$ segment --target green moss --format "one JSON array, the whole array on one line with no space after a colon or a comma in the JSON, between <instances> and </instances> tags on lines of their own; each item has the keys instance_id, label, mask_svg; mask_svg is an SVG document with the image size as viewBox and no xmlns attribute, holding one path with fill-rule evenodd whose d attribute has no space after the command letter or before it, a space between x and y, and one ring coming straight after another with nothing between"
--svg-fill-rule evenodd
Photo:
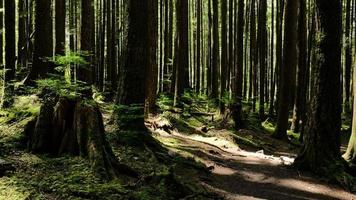
<instances>
[{"instance_id":1,"label":"green moss","mask_svg":"<svg viewBox=\"0 0 356 200\"><path fill-rule=\"evenodd\" d=\"M45 156L36 157L30 154L24 154L19 158L20 162L27 167L19 170L18 172L13 175L6 177L0 179L0 187L3 186L7 188L14 188L13 191L20 191L20 193L24 194L21 199L42 199L42 194L50 195L60 199L100 199L114 199L124 195L128 192L119 181L104 182L94 176L89 164L86 160L79 158L66 157L60 158L49 158ZM17 193L12 192L10 199L16 198Z\"/></svg>"}]
</instances>

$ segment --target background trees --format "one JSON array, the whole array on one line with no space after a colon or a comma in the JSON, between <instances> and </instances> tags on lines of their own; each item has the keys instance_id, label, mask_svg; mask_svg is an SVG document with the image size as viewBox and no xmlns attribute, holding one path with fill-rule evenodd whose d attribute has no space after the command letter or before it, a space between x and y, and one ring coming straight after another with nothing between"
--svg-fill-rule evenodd
<instances>
[{"instance_id":1,"label":"background trees","mask_svg":"<svg viewBox=\"0 0 356 200\"><path fill-rule=\"evenodd\" d=\"M4 6L4 13L0 12L0 38L0 62L5 64L2 73L3 83L22 82L34 86L37 80L45 78L58 78L76 86L79 91L91 99L92 93L103 95L103 101L116 103L121 113L127 114L133 110L133 122L127 122L123 116L118 123L133 128L144 128L144 114L155 112L157 99L161 97L173 100L172 106L177 113L184 112L193 107L196 102L209 102L206 112L196 111L201 114L209 114L219 104L219 117L224 116L223 125L230 126L233 119L235 124L235 129L248 128L254 120L263 125L270 123L276 126L273 136L278 139L290 139L290 130L297 133L306 133L306 146L301 158L308 158L306 162L317 162L310 155L319 155L318 149L328 146L331 154L337 153L338 143L328 143L332 139L338 139L335 133L340 132L340 112L336 109L344 108L343 118L345 122L350 119L353 108L350 103L354 96L352 75L355 58L355 0L346 0L341 3L336 0L327 3L311 0L231 0L227 1L219 0L151 0L146 2L118 0L58 0L54 1L36 0L32 3L28 0L10 0L0 2L0 7ZM349 159L352 149L344 156ZM311 136L320 136L318 141ZM335 43L341 40L342 46ZM337 90L339 83L342 91ZM331 10L331 5L338 9ZM327 129L320 127L323 123ZM63 70L58 73L58 67Z\"/></svg>"}]
</instances>

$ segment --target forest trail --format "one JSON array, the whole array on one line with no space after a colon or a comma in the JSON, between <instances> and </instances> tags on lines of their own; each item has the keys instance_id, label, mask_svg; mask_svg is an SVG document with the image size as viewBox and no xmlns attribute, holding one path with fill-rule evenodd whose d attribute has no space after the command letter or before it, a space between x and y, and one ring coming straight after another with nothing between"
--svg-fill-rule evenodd
<instances>
[{"instance_id":1,"label":"forest trail","mask_svg":"<svg viewBox=\"0 0 356 200\"><path fill-rule=\"evenodd\" d=\"M174 131L172 134L160 134L159 138L169 147L174 143L174 149L179 149L179 153L183 154L187 153L194 157L208 166L212 173L210 177L201 177L201 181L202 185L216 192L221 195L226 199L279 199L283 200L292 199L304 200L315 199L325 200L330 199L336 199L349 200L356 199L356 195L349 193L337 186L329 184L310 174L287 168L293 161L295 156L293 153L285 152L272 153L275 155L266 155L262 150L256 151L251 149L247 150L242 149L235 145L230 141L221 137L214 137L215 133L210 133L208 137L193 135L184 135ZM218 132L224 132L223 129ZM217 136L222 134L216 133Z\"/></svg>"}]
</instances>

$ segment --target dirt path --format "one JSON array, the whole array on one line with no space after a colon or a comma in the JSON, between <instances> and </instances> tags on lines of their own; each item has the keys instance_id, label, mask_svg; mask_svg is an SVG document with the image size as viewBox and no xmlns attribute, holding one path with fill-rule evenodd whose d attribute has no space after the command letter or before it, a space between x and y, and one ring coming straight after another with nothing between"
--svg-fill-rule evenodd
<instances>
[{"instance_id":1,"label":"dirt path","mask_svg":"<svg viewBox=\"0 0 356 200\"><path fill-rule=\"evenodd\" d=\"M176 134L163 136L161 137L175 141L174 148L193 155L212 169L212 173L211 177L202 180L202 184L208 188L222 195L227 199L279 199L283 200L294 199L302 200L309 199L317 199L324 200L331 199L356 200L356 196L336 186L328 184L314 176L306 173L302 173L288 168L287 165L293 162L293 158L284 156L270 156L266 155L261 151L245 151L228 141L218 137L186 136L175 133Z\"/></svg>"}]
</instances>

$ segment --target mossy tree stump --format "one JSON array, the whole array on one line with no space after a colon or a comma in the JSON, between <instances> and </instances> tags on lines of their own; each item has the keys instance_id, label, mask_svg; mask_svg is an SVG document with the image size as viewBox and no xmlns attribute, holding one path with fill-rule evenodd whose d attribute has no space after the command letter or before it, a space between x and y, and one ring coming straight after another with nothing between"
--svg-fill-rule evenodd
<instances>
[{"instance_id":1,"label":"mossy tree stump","mask_svg":"<svg viewBox=\"0 0 356 200\"><path fill-rule=\"evenodd\" d=\"M47 99L42 106L38 117L33 122L29 123L26 129L26 134L28 138L28 149L33 152L38 153L47 153L51 155L57 156L65 154L76 155L89 159L93 169L96 174L105 179L112 179L117 178L121 175L127 175L133 177L137 177L137 173L126 165L122 164L118 161L105 137L105 133L102 116L98 106L93 100L83 100L78 98L60 97Z\"/></svg>"}]
</instances>

